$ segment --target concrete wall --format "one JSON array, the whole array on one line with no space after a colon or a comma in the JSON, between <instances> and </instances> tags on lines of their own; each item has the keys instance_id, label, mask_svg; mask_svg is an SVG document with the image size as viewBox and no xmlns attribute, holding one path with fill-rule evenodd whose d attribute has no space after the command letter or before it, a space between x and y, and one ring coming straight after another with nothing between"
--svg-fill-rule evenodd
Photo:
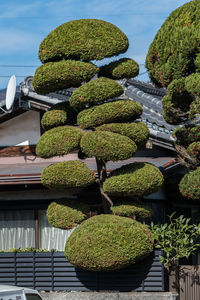
<instances>
[{"instance_id":1,"label":"concrete wall","mask_svg":"<svg viewBox=\"0 0 200 300\"><path fill-rule=\"evenodd\" d=\"M139 292L121 293L117 293L85 292L72 292L68 293L46 292L42 292L40 293L41 295L43 300L107 300L159 300L178 300L178 296L179 295L166 292L165 293L159 292L160 293L151 292L153 293L145 292Z\"/></svg>"},{"instance_id":2,"label":"concrete wall","mask_svg":"<svg viewBox=\"0 0 200 300\"><path fill-rule=\"evenodd\" d=\"M23 145L35 145L39 139L40 137L40 113L35 111L28 111L20 115L1 124L0 125L0 147L12 146Z\"/></svg>"}]
</instances>

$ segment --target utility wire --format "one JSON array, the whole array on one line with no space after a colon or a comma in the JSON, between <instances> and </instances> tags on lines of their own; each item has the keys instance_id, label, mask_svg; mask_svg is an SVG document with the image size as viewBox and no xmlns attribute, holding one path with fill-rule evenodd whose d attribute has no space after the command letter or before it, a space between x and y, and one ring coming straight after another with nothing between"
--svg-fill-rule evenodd
<instances>
[{"instance_id":1,"label":"utility wire","mask_svg":"<svg viewBox=\"0 0 200 300\"><path fill-rule=\"evenodd\" d=\"M34 68L39 66L33 65L0 65L0 67L15 67L13 68L18 67L33 67Z\"/></svg>"},{"instance_id":2,"label":"utility wire","mask_svg":"<svg viewBox=\"0 0 200 300\"><path fill-rule=\"evenodd\" d=\"M38 65L15 65L4 64L0 65L0 67L6 67L4 68L8 67L12 67L14 68L21 67L19 68L24 67L36 68L40 66ZM140 66L144 66L146 64L139 64Z\"/></svg>"},{"instance_id":3,"label":"utility wire","mask_svg":"<svg viewBox=\"0 0 200 300\"><path fill-rule=\"evenodd\" d=\"M11 16L3 17L5 16L0 16L0 20L13 19L51 19L70 18L81 17L88 18L94 14L85 14L83 15L68 15L62 16L64 15L58 16L27 16L29 17L23 16ZM162 12L157 13L141 12L143 13L137 12L139 13L128 13L110 14L98 14L94 16L99 17L104 16L108 17L123 16L130 16L134 15L139 16L157 16L168 17L169 14L165 13L160 13Z\"/></svg>"}]
</instances>

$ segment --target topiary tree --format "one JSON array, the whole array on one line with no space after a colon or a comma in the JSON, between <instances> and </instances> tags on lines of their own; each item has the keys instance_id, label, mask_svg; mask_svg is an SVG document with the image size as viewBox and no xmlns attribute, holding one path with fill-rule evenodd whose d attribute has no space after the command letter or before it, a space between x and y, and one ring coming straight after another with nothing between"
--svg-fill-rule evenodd
<instances>
[{"instance_id":1,"label":"topiary tree","mask_svg":"<svg viewBox=\"0 0 200 300\"><path fill-rule=\"evenodd\" d=\"M130 265L146 257L153 249L151 235L145 226L131 219L143 220L151 216L151 211L135 202L144 196L156 191L162 186L163 178L158 168L150 164L137 163L131 164L114 171L109 176L106 170L106 164L109 160L113 161L124 160L133 157L137 150L145 145L149 135L149 131L145 124L135 121L142 114L142 106L133 100L119 98L124 92L122 85L116 80L137 76L140 67L134 60L126 58L120 59L99 68L90 61L114 56L125 52L128 47L128 40L125 34L114 25L104 21L92 19L85 19L67 22L54 30L41 43L39 51L39 57L44 64L36 70L33 81L33 85L36 92L43 94L64 88L77 87L73 92L68 103L57 104L44 114L41 122L44 132L37 144L36 151L37 155L44 158L48 158L58 155L64 155L76 150L78 151L79 158L95 157L98 173L97 178L83 161L68 161L50 165L42 171L41 177L43 185L51 189L81 189L92 185L96 182L101 195L102 203L98 216L94 216L89 219L90 214L87 205L66 201L56 201L51 203L47 211L47 217L51 225L62 228L71 228L81 223L74 231L66 244L65 253L69 261L75 265L88 270L114 270ZM121 202L128 196L132 202L119 208L113 205L113 201L119 196ZM94 78L95 73L98 77Z\"/></svg>"},{"instance_id":2,"label":"topiary tree","mask_svg":"<svg viewBox=\"0 0 200 300\"><path fill-rule=\"evenodd\" d=\"M149 72L149 76L154 83L159 86L168 87L167 95L163 97L162 101L163 111L163 115L166 121L171 124L179 125L173 133L175 140L175 146L179 159L188 169L189 173L182 178L179 187L181 194L189 199L196 200L200 200L200 174L199 170L200 164L200 127L198 121L200 110L200 51L199 53L200 39L199 33L200 25L200 0L193 0L180 7L171 13L155 36L154 40L150 46L146 59L146 66Z\"/></svg>"},{"instance_id":3,"label":"topiary tree","mask_svg":"<svg viewBox=\"0 0 200 300\"><path fill-rule=\"evenodd\" d=\"M150 78L156 85L166 87L175 79L180 79L200 70L200 49L199 51L200 39L199 33L200 25L200 0L193 0L174 10L169 16L159 30L150 46L146 59L146 66L148 70Z\"/></svg>"}]
</instances>

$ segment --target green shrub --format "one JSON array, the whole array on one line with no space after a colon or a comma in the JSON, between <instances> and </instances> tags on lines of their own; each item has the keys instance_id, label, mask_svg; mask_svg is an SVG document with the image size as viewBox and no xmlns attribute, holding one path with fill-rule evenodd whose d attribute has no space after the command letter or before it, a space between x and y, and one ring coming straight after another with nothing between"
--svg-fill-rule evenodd
<instances>
[{"instance_id":1,"label":"green shrub","mask_svg":"<svg viewBox=\"0 0 200 300\"><path fill-rule=\"evenodd\" d=\"M182 195L187 198L193 200L199 200L200 198L200 187L199 189L200 183L200 168L199 166L196 170L192 171L185 175L184 176L181 180L179 184L179 189Z\"/></svg>"},{"instance_id":2,"label":"green shrub","mask_svg":"<svg viewBox=\"0 0 200 300\"><path fill-rule=\"evenodd\" d=\"M175 143L182 146L187 147L192 143L200 141L200 126L198 125L190 127L185 128L185 127L178 128L173 131L173 136L176 140Z\"/></svg>"},{"instance_id":3,"label":"green shrub","mask_svg":"<svg viewBox=\"0 0 200 300\"><path fill-rule=\"evenodd\" d=\"M168 87L168 93L167 95L163 97L162 101L163 111L163 115L165 119L168 123L174 124L178 124L183 121L183 114L188 112L191 104L194 99L193 97L187 89L186 86L186 78L182 78L172 81Z\"/></svg>"},{"instance_id":4,"label":"green shrub","mask_svg":"<svg viewBox=\"0 0 200 300\"><path fill-rule=\"evenodd\" d=\"M44 130L48 130L52 128L64 125L67 123L67 113L65 111L61 110L50 110L46 112L45 112L43 116L42 117L41 121L41 125Z\"/></svg>"},{"instance_id":5,"label":"green shrub","mask_svg":"<svg viewBox=\"0 0 200 300\"><path fill-rule=\"evenodd\" d=\"M111 172L109 177L105 181L103 185L103 189L107 194L115 196L138 196L140 197L148 195L160 189L163 183L163 178L162 174L158 168L151 164L147 163L140 162L136 162L121 167Z\"/></svg>"},{"instance_id":6,"label":"green shrub","mask_svg":"<svg viewBox=\"0 0 200 300\"><path fill-rule=\"evenodd\" d=\"M47 131L41 136L36 146L36 155L43 158L49 158L55 156L61 156L69 153L79 148L80 139L81 139L83 132L81 129L71 126L60 126L55 128L54 128Z\"/></svg>"},{"instance_id":7,"label":"green shrub","mask_svg":"<svg viewBox=\"0 0 200 300\"><path fill-rule=\"evenodd\" d=\"M200 142L195 142L191 144L190 144L188 148L187 149L188 154L197 158L200 159Z\"/></svg>"},{"instance_id":8,"label":"green shrub","mask_svg":"<svg viewBox=\"0 0 200 300\"><path fill-rule=\"evenodd\" d=\"M95 177L94 172L87 167L83 162L79 161L64 161L66 162L62 162L54 164L53 164L43 169L41 175L41 181L44 186L49 188L52 189L58 189L77 188L86 187L92 185L95 181Z\"/></svg>"},{"instance_id":9,"label":"green shrub","mask_svg":"<svg viewBox=\"0 0 200 300\"><path fill-rule=\"evenodd\" d=\"M38 249L34 247L29 247L27 248L11 248L10 247L9 252L19 252L19 253L24 252L22 253L27 252L38 252L36 253L41 252L50 252L55 251L53 252L57 251L54 249L48 250L40 248ZM9 251L3 251L1 250L0 252L7 252Z\"/></svg>"},{"instance_id":10,"label":"green shrub","mask_svg":"<svg viewBox=\"0 0 200 300\"><path fill-rule=\"evenodd\" d=\"M153 246L150 233L145 226L138 222L128 218L110 215L98 215L100 216L95 216L85 221L77 228L74 231L70 236L66 243L65 250L65 254L70 263L71 263L77 267L87 270L94 271L109 271L123 268L141 261L153 251Z\"/></svg>"},{"instance_id":11,"label":"green shrub","mask_svg":"<svg viewBox=\"0 0 200 300\"><path fill-rule=\"evenodd\" d=\"M109 160L114 161L127 159L131 157L136 153L137 147L135 143L130 139L129 138L116 133L109 132L103 131L99 131L95 132L87 132L82 136L80 144L81 149L88 157L92 157L94 156L98 158L98 159L102 159L107 161Z\"/></svg>"},{"instance_id":12,"label":"green shrub","mask_svg":"<svg viewBox=\"0 0 200 300\"><path fill-rule=\"evenodd\" d=\"M139 122L134 122L132 123L115 123L105 124L100 126L96 128L96 131L108 131L121 134L128 137L135 142L138 147L143 147L145 144L149 136L149 130L145 123Z\"/></svg>"},{"instance_id":13,"label":"green shrub","mask_svg":"<svg viewBox=\"0 0 200 300\"><path fill-rule=\"evenodd\" d=\"M172 80L187 76L192 73L196 72L198 61L195 61L199 54L199 45L200 39L199 35L200 19L200 4L199 0L195 0L187 3L172 12L158 31L149 49L146 59L146 66L149 72L149 75L153 82L161 86L167 86Z\"/></svg>"},{"instance_id":14,"label":"green shrub","mask_svg":"<svg viewBox=\"0 0 200 300\"><path fill-rule=\"evenodd\" d=\"M92 19L82 19L80 20L74 20L63 24L52 31L48 35L42 42L39 49L39 57L42 63L49 61L55 61L63 59L71 59L87 61L94 60L100 60L106 57L111 57L127 51L129 44L128 39L124 33L117 27L110 23L102 20Z\"/></svg>"},{"instance_id":15,"label":"green shrub","mask_svg":"<svg viewBox=\"0 0 200 300\"><path fill-rule=\"evenodd\" d=\"M194 95L199 97L200 95L200 75L199 73L195 73L193 74L192 74L185 79L185 86L188 92L194 94Z\"/></svg>"},{"instance_id":16,"label":"green shrub","mask_svg":"<svg viewBox=\"0 0 200 300\"><path fill-rule=\"evenodd\" d=\"M82 82L87 81L94 77L97 72L98 72L98 68L94 65L90 63L81 62L79 61L70 60L64 61L66 60L62 60L58 62L50 62L43 65L38 68L35 73L33 79L33 86L35 91L39 94L47 94L59 90L66 89L70 87L76 87L80 86Z\"/></svg>"},{"instance_id":17,"label":"green shrub","mask_svg":"<svg viewBox=\"0 0 200 300\"><path fill-rule=\"evenodd\" d=\"M117 100L117 101L105 103L88 109L84 110L79 113L77 117L77 121L78 125L82 128L90 128L98 126L106 123L119 122L132 121L138 118L142 113L142 107L140 104L133 100Z\"/></svg>"},{"instance_id":18,"label":"green shrub","mask_svg":"<svg viewBox=\"0 0 200 300\"><path fill-rule=\"evenodd\" d=\"M124 203L126 204L120 203L115 203L112 207L111 205L111 210L114 215L122 216L123 217L128 217L141 221L145 219L149 219L152 218L153 212L150 208L140 204L136 204L128 202Z\"/></svg>"},{"instance_id":19,"label":"green shrub","mask_svg":"<svg viewBox=\"0 0 200 300\"><path fill-rule=\"evenodd\" d=\"M78 112L77 110L72 108L69 103L69 101L61 102L54 105L49 109L49 111L54 110L61 110L65 112L66 112L67 116L67 124L72 124L72 125L76 124L76 121Z\"/></svg>"},{"instance_id":20,"label":"green shrub","mask_svg":"<svg viewBox=\"0 0 200 300\"><path fill-rule=\"evenodd\" d=\"M63 229L70 229L76 226L82 222L83 220L87 218L87 213L89 213L90 209L87 204L82 203L78 201L72 200L56 200L49 205L47 211L47 217L48 221L51 226Z\"/></svg>"},{"instance_id":21,"label":"green shrub","mask_svg":"<svg viewBox=\"0 0 200 300\"><path fill-rule=\"evenodd\" d=\"M100 70L98 74L99 77L103 76L109 78L117 80L125 78L132 78L138 75L139 73L139 66L137 62L132 59L126 58L121 58L121 59L110 63L110 64L100 67Z\"/></svg>"},{"instance_id":22,"label":"green shrub","mask_svg":"<svg viewBox=\"0 0 200 300\"><path fill-rule=\"evenodd\" d=\"M124 91L122 86L117 82L111 79L110 79L102 77L93 80L81 86L75 90L73 92L71 97L70 98L70 105L73 107L79 108L83 108L87 105L94 105L105 100L120 96L123 92Z\"/></svg>"}]
</instances>

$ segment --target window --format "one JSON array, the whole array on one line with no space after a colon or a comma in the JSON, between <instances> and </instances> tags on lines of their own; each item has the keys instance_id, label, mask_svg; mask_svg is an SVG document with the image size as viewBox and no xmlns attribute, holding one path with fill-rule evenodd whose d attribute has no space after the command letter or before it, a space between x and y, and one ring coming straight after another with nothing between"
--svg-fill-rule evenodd
<instances>
[{"instance_id":1,"label":"window","mask_svg":"<svg viewBox=\"0 0 200 300\"><path fill-rule=\"evenodd\" d=\"M37 294L32 293L34 294L27 293L29 294L26 294L26 299L29 300L42 300L42 298Z\"/></svg>"},{"instance_id":2,"label":"window","mask_svg":"<svg viewBox=\"0 0 200 300\"><path fill-rule=\"evenodd\" d=\"M65 243L67 239L73 231L75 229L69 230L64 230L57 228L52 227L48 222L46 216L46 210L30 210L0 210L0 250L8 251L12 248L20 248L24 249L29 247L40 248L48 250L54 249L60 251L64 251Z\"/></svg>"},{"instance_id":3,"label":"window","mask_svg":"<svg viewBox=\"0 0 200 300\"><path fill-rule=\"evenodd\" d=\"M46 210L41 210L40 213L40 247L43 249L52 250L50 249L55 249L60 251L64 251L66 241L71 234L73 232L74 228L70 230L65 230L53 227L50 225L49 224L46 217Z\"/></svg>"},{"instance_id":4,"label":"window","mask_svg":"<svg viewBox=\"0 0 200 300\"><path fill-rule=\"evenodd\" d=\"M19 248L35 247L35 230L34 211L28 210L15 210L7 211L1 210L0 213L0 250L4 250L8 251L12 248Z\"/></svg>"}]
</instances>

